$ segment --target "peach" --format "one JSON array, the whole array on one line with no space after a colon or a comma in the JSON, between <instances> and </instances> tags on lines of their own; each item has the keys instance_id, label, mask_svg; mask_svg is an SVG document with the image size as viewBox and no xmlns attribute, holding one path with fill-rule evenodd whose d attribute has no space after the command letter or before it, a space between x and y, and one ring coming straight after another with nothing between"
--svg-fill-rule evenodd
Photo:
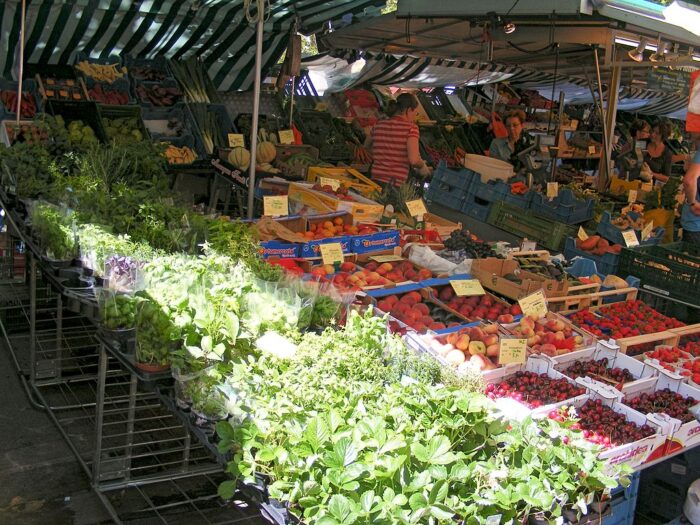
<instances>
[{"instance_id":1,"label":"peach","mask_svg":"<svg viewBox=\"0 0 700 525\"><path fill-rule=\"evenodd\" d=\"M482 355L486 353L486 347L483 342L479 341L471 341L469 344L468 351L471 355L482 354Z\"/></svg>"},{"instance_id":2,"label":"peach","mask_svg":"<svg viewBox=\"0 0 700 525\"><path fill-rule=\"evenodd\" d=\"M463 351L467 351L470 345L470 337L467 335L460 335L457 340L455 344L456 348L457 348Z\"/></svg>"},{"instance_id":3,"label":"peach","mask_svg":"<svg viewBox=\"0 0 700 525\"><path fill-rule=\"evenodd\" d=\"M546 344L541 345L540 350L541 353L551 356L555 356L557 355L557 351L556 347L552 344L550 344L546 343Z\"/></svg>"},{"instance_id":4,"label":"peach","mask_svg":"<svg viewBox=\"0 0 700 525\"><path fill-rule=\"evenodd\" d=\"M499 339L498 335L494 334L490 334L484 338L483 342L485 346L497 345L499 341Z\"/></svg>"},{"instance_id":5,"label":"peach","mask_svg":"<svg viewBox=\"0 0 700 525\"><path fill-rule=\"evenodd\" d=\"M453 333L448 334L446 338L446 343L450 344L455 345L459 337L459 333L455 332L451 332Z\"/></svg>"},{"instance_id":6,"label":"peach","mask_svg":"<svg viewBox=\"0 0 700 525\"><path fill-rule=\"evenodd\" d=\"M469 336L471 340L476 341L481 341L484 339L485 335L482 329L478 327L473 327L469 329Z\"/></svg>"},{"instance_id":7,"label":"peach","mask_svg":"<svg viewBox=\"0 0 700 525\"><path fill-rule=\"evenodd\" d=\"M498 344L493 344L486 347L486 355L490 357L498 357L500 349L500 345Z\"/></svg>"},{"instance_id":8,"label":"peach","mask_svg":"<svg viewBox=\"0 0 700 525\"><path fill-rule=\"evenodd\" d=\"M509 314L504 314L499 316L497 320L498 320L499 323L508 324L514 322L514 318L513 315Z\"/></svg>"},{"instance_id":9,"label":"peach","mask_svg":"<svg viewBox=\"0 0 700 525\"><path fill-rule=\"evenodd\" d=\"M499 328L497 324L488 324L483 327L483 329L484 333L489 334L493 334L497 333Z\"/></svg>"}]
</instances>

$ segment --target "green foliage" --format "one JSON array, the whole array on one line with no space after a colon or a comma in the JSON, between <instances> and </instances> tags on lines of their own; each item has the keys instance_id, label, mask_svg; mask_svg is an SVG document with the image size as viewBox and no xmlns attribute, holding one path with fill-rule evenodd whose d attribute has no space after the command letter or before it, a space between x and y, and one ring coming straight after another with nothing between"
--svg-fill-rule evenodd
<instances>
[{"instance_id":1,"label":"green foliage","mask_svg":"<svg viewBox=\"0 0 700 525\"><path fill-rule=\"evenodd\" d=\"M77 248L74 231L71 227L72 219L67 212L62 211L56 206L43 202L37 202L32 210L31 219L32 231L47 257L58 260L65 260L74 258L77 254Z\"/></svg>"},{"instance_id":2,"label":"green foliage","mask_svg":"<svg viewBox=\"0 0 700 525\"><path fill-rule=\"evenodd\" d=\"M15 186L17 195L23 198L37 198L45 194L52 182L53 169L51 156L43 147L26 143L20 143L10 147L0 144L0 167L2 171L2 181L9 186Z\"/></svg>"}]
</instances>

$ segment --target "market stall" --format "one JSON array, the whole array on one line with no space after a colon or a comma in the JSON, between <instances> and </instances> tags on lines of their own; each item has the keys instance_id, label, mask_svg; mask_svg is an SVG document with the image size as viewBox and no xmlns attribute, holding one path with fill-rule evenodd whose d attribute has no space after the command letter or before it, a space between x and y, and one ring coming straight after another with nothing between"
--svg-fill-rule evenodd
<instances>
[{"instance_id":1,"label":"market stall","mask_svg":"<svg viewBox=\"0 0 700 525\"><path fill-rule=\"evenodd\" d=\"M374 28L373 2L299 2L293 14L286 4L271 3L272 33L257 32L258 65L241 41L253 42L252 22L263 25L262 16L230 26L226 16L241 8L221 2L170 7L169 22L133 7L73 15L72 6L29 5L21 80L1 84L0 204L4 229L0 251L0 330L34 407L47 411L115 523L158 518L161 522L224 523L249 518L275 523L506 523L515 521L626 524L634 517L639 492L645 500L681 483L665 472L682 460L693 477L700 397L698 273L698 249L673 237L674 190L613 178L605 193L593 191L591 165L604 157L606 132L582 127L591 122L570 103L592 91L586 110L602 98L603 84L573 76L555 54L580 58L591 53L571 35L567 46L541 57L542 71L526 66L390 54L365 55L361 65L326 55L307 62L308 67L340 67L335 88L320 96L308 71L276 91L258 82L287 45L291 26L310 31L347 12L368 16L359 29ZM363 144L388 99L408 88L418 96L421 154L435 167L429 185L380 186L367 173L373 158ZM508 106L526 107L533 133L556 138L539 144L528 169L546 174L539 186L487 158L494 110ZM677 113L680 98L629 88L619 102L636 97L658 114ZM681 514L677 501L666 508L643 509L669 522ZM2 20L20 31L19 3L9 2ZM71 41L56 65L44 45ZM536 83L567 86L568 94L553 97ZM352 25L325 36L342 40L354 30ZM655 483L638 485L641 471L653 472ZM80 26L47 24L59 16ZM95 15L101 21L76 38ZM229 92L256 83L253 93ZM424 90L425 76L440 84ZM4 70L14 69L8 52Z\"/></svg>"}]
</instances>

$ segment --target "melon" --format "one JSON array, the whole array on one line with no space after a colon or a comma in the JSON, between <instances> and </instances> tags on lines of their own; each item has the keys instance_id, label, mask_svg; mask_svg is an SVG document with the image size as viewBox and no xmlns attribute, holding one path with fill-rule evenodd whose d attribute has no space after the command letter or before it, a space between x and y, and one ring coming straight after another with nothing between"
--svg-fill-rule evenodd
<instances>
[{"instance_id":1,"label":"melon","mask_svg":"<svg viewBox=\"0 0 700 525\"><path fill-rule=\"evenodd\" d=\"M228 161L236 168L240 170L244 170L248 169L251 160L251 156L250 152L246 149L242 147L234 147L228 156Z\"/></svg>"},{"instance_id":2,"label":"melon","mask_svg":"<svg viewBox=\"0 0 700 525\"><path fill-rule=\"evenodd\" d=\"M274 144L270 142L262 142L257 146L256 157L257 163L260 164L271 163L275 158L277 153L276 148Z\"/></svg>"}]
</instances>

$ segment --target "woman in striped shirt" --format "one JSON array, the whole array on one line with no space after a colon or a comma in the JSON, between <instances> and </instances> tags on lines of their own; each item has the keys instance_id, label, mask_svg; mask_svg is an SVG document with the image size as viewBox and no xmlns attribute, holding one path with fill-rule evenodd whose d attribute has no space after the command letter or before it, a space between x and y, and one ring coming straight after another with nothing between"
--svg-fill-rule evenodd
<instances>
[{"instance_id":1,"label":"woman in striped shirt","mask_svg":"<svg viewBox=\"0 0 700 525\"><path fill-rule=\"evenodd\" d=\"M395 102L391 101L387 109L388 119L380 120L374 127L370 141L374 161L371 170L371 176L376 181L397 186L405 183L411 167L421 176L426 177L431 174L432 170L421 157L419 151L419 131L415 121L417 112L418 102L414 94L404 93L398 96Z\"/></svg>"}]
</instances>

